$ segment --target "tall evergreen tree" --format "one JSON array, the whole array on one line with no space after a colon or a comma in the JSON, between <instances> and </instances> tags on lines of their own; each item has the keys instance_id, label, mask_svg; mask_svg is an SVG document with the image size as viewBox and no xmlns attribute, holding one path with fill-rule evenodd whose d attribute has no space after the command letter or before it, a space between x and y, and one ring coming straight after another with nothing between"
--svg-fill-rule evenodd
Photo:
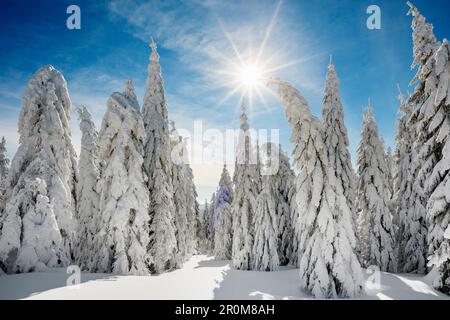
<instances>
[{"instance_id":1,"label":"tall evergreen tree","mask_svg":"<svg viewBox=\"0 0 450 320\"><path fill-rule=\"evenodd\" d=\"M194 182L194 177L192 168L188 165L185 167L186 171L185 178L186 176L185 182L187 185L186 189L189 190L187 197L187 210L188 224L187 245L188 255L190 256L195 253L198 246L199 239L198 238L199 209L199 205L197 200L197 196L198 196Z\"/></svg>"},{"instance_id":2,"label":"tall evergreen tree","mask_svg":"<svg viewBox=\"0 0 450 320\"><path fill-rule=\"evenodd\" d=\"M6 149L6 140L3 136L0 142L0 179L6 179L9 170L10 162L6 154L7 150Z\"/></svg>"},{"instance_id":3,"label":"tall evergreen tree","mask_svg":"<svg viewBox=\"0 0 450 320\"><path fill-rule=\"evenodd\" d=\"M397 232L396 236L398 261L398 271L403 272L410 272L425 273L426 269L427 245L426 247L427 228L424 214L426 209L422 206L421 201L416 201L418 195L415 187L413 159L415 155L412 145L415 137L415 129L411 122L412 107L400 92L399 98L400 102L400 117L397 122L396 143L396 148L394 154L394 182L393 186L394 192L393 198L394 208L394 224L397 225Z\"/></svg>"},{"instance_id":4,"label":"tall evergreen tree","mask_svg":"<svg viewBox=\"0 0 450 320\"><path fill-rule=\"evenodd\" d=\"M215 233L214 246L214 254L216 259L227 260L231 259L232 251L232 214L231 205L233 198L233 188L231 179L225 164L224 166L219 183L219 187L216 193L216 202L215 209L217 212L218 219L217 224L217 229Z\"/></svg>"},{"instance_id":5,"label":"tall evergreen tree","mask_svg":"<svg viewBox=\"0 0 450 320\"><path fill-rule=\"evenodd\" d=\"M293 129L291 141L294 145L294 160L300 172L296 179L296 190L297 216L294 222L294 241L298 241L298 247L301 287L319 298L344 297L354 297L361 294L363 278L361 268L354 252L355 248L355 238L350 210L347 206L342 188L336 183L336 175L328 164L328 159L323 138L322 125L319 120L310 113L308 103L300 93L288 83L277 80L271 80L268 85L276 85L285 109L288 122Z\"/></svg>"},{"instance_id":6,"label":"tall evergreen tree","mask_svg":"<svg viewBox=\"0 0 450 320\"><path fill-rule=\"evenodd\" d=\"M172 145L171 149L172 171L172 181L174 193L173 198L174 198L175 210L174 214L175 218L174 220L176 232L177 248L178 252L177 257L177 262L180 267L189 255L189 245L188 234L189 230L188 213L188 195L191 191L187 182L187 172L186 168L187 164L187 151L185 147L183 139L178 133L175 127L175 123L171 120L171 137Z\"/></svg>"},{"instance_id":7,"label":"tall evergreen tree","mask_svg":"<svg viewBox=\"0 0 450 320\"><path fill-rule=\"evenodd\" d=\"M97 190L97 186L100 175L100 165L98 141L98 135L91 115L85 106L78 109L80 124L79 124L82 135L81 142L81 150L79 160L79 169L80 175L77 184L77 204L79 216L77 253L76 256L78 264L84 269L91 270L93 260L94 242L94 238L98 231L101 224L99 218L100 217L99 206L100 198Z\"/></svg>"},{"instance_id":8,"label":"tall evergreen tree","mask_svg":"<svg viewBox=\"0 0 450 320\"><path fill-rule=\"evenodd\" d=\"M450 233L449 229L450 213L449 179L450 165L450 91L449 87L450 75L450 53L448 41L438 42L433 33L433 28L412 4L408 3L410 7L409 13L413 16L412 27L413 31L414 57L413 66L418 66L418 71L412 82L418 83L408 102L415 106L413 116L417 122L417 133L414 145L417 155L416 162L420 165L417 180L426 200L428 229L428 253L430 257L430 265L435 265L438 269L439 275L435 282L435 287L443 292L450 293Z\"/></svg>"},{"instance_id":9,"label":"tall evergreen tree","mask_svg":"<svg viewBox=\"0 0 450 320\"><path fill-rule=\"evenodd\" d=\"M214 192L211 197L208 214L207 226L207 230L206 233L210 248L211 252L214 247L214 237L216 228L217 218L215 210L216 200L216 196L215 192Z\"/></svg>"},{"instance_id":10,"label":"tall evergreen tree","mask_svg":"<svg viewBox=\"0 0 450 320\"><path fill-rule=\"evenodd\" d=\"M2 139L0 143L0 234L1 236L2 223L2 219L3 211L5 207L6 203L6 188L7 178L9 170L10 162L6 154L6 141L4 137L2 137Z\"/></svg>"},{"instance_id":11,"label":"tall evergreen tree","mask_svg":"<svg viewBox=\"0 0 450 320\"><path fill-rule=\"evenodd\" d=\"M261 158L262 189L257 198L257 206L254 218L255 231L252 258L253 263L252 269L262 271L269 271L278 270L280 263L280 258L279 253L283 255L283 263L289 257L288 253L282 250L288 250L286 243L290 240L289 223L286 219L290 217L289 203L282 193L285 189L282 183L287 181L283 181L283 178L291 178L288 176L281 177L281 150L280 146L272 143L265 143L263 147L264 152ZM285 240L285 244L283 247L283 240ZM278 225L282 222L282 226Z\"/></svg>"},{"instance_id":12,"label":"tall evergreen tree","mask_svg":"<svg viewBox=\"0 0 450 320\"><path fill-rule=\"evenodd\" d=\"M36 72L31 79L25 91L23 108L20 115L19 122L20 145L12 161L7 183L8 197L0 242L0 268L7 272L25 272L44 269L48 267L66 266L72 261L76 235L76 213L75 186L77 179L77 171L76 154L72 145L69 124L71 105L66 82L61 73L51 66L45 66Z\"/></svg>"},{"instance_id":13,"label":"tall evergreen tree","mask_svg":"<svg viewBox=\"0 0 450 320\"><path fill-rule=\"evenodd\" d=\"M173 197L172 170L172 164L170 154L170 140L168 122L168 110L164 90L164 86L156 43L152 41L151 46L152 51L149 61L147 83L147 88L144 99L143 114L144 123L147 136L145 148L144 164L148 179L148 188L150 192L150 233L149 254L151 258L150 265L152 273L158 273L175 268L177 264L177 244L174 221L175 206Z\"/></svg>"},{"instance_id":14,"label":"tall evergreen tree","mask_svg":"<svg viewBox=\"0 0 450 320\"><path fill-rule=\"evenodd\" d=\"M258 182L255 178L257 176L255 172L256 164L251 142L248 120L244 106L240 119L240 126L235 165L233 181L234 185L234 195L232 203L233 234L232 257L233 265L236 269L247 270L251 269L252 263L251 259L253 243L253 218L256 208L256 200L259 190Z\"/></svg>"},{"instance_id":15,"label":"tall evergreen tree","mask_svg":"<svg viewBox=\"0 0 450 320\"><path fill-rule=\"evenodd\" d=\"M416 135L415 128L415 118L412 117L413 106L406 100L400 92L399 98L401 103L400 112L401 116L397 122L396 145L396 149L394 154L393 199L394 217L393 221L397 228L396 235L398 263L398 271L403 272L407 272L426 273L427 248L427 233L425 200L422 189L415 178L418 173L420 168L415 161L417 158L417 154L413 147L413 143Z\"/></svg>"},{"instance_id":16,"label":"tall evergreen tree","mask_svg":"<svg viewBox=\"0 0 450 320\"><path fill-rule=\"evenodd\" d=\"M322 112L323 118L323 127L325 147L330 166L333 166L336 175L337 181L341 186L348 206L351 211L354 224L356 224L356 218L357 216L355 207L356 185L356 177L352 167L351 159L349 151L349 142L347 130L344 120L344 112L342 104L340 100L339 82L334 65L330 59L330 63L328 67L328 71L326 76L325 89L323 100L323 108Z\"/></svg>"},{"instance_id":17,"label":"tall evergreen tree","mask_svg":"<svg viewBox=\"0 0 450 320\"><path fill-rule=\"evenodd\" d=\"M146 183L147 178L143 169L143 146L145 139L145 131L140 111L133 106L134 102L128 98L128 87L124 93L114 92L107 101L107 111L104 117L99 135L99 153L104 162L101 169L101 175L98 187L98 191L100 195L100 217L99 229L94 240L94 257L91 269L94 272L110 272L116 274L135 274L139 275L148 274L148 262L147 247L149 243L149 217L148 213L149 199Z\"/></svg>"},{"instance_id":18,"label":"tall evergreen tree","mask_svg":"<svg viewBox=\"0 0 450 320\"><path fill-rule=\"evenodd\" d=\"M291 260L293 256L292 252L293 248L292 241L293 234L292 217L294 213L293 207L296 204L293 204L295 195L295 175L290 165L289 159L286 153L281 150L281 146L279 146L279 168L275 177L278 190L280 196L277 215L278 219L278 256L280 261L280 265L286 265L291 262L291 263L296 264L298 260L297 257L294 262Z\"/></svg>"},{"instance_id":19,"label":"tall evergreen tree","mask_svg":"<svg viewBox=\"0 0 450 320\"><path fill-rule=\"evenodd\" d=\"M210 207L207 199L205 199L201 222L201 239L199 242L199 246L200 252L204 253L205 254L209 254L210 252L210 247L208 237L208 227L210 212Z\"/></svg>"},{"instance_id":20,"label":"tall evergreen tree","mask_svg":"<svg viewBox=\"0 0 450 320\"><path fill-rule=\"evenodd\" d=\"M358 224L358 228L362 263L368 267L374 265L379 267L382 271L395 272L397 264L394 249L395 242L393 225L392 224L392 215L389 209L390 194L388 178L388 169L385 157L384 147L379 135L372 108L369 101L369 105L363 119L361 138L358 148L358 174L359 178L357 192L357 202L359 211Z\"/></svg>"}]
</instances>

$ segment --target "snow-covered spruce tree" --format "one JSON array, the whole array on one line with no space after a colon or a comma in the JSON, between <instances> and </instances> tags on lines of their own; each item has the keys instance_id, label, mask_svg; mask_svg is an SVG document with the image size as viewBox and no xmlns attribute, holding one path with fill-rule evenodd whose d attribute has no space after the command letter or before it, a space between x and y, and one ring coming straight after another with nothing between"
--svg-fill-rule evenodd
<instances>
[{"instance_id":1,"label":"snow-covered spruce tree","mask_svg":"<svg viewBox=\"0 0 450 320\"><path fill-rule=\"evenodd\" d=\"M201 240L199 243L200 251L206 254L210 254L210 247L208 237L208 226L210 211L210 207L207 199L205 199L201 222Z\"/></svg>"},{"instance_id":2,"label":"snow-covered spruce tree","mask_svg":"<svg viewBox=\"0 0 450 320\"><path fill-rule=\"evenodd\" d=\"M178 267L181 267L183 263L188 256L188 239L189 225L187 208L188 210L188 193L191 191L187 182L186 160L187 154L183 139L176 130L175 123L171 120L171 143L172 181L174 194L173 197L175 206L174 219L175 228L176 232L177 248L178 253L177 258Z\"/></svg>"},{"instance_id":3,"label":"snow-covered spruce tree","mask_svg":"<svg viewBox=\"0 0 450 320\"><path fill-rule=\"evenodd\" d=\"M93 262L94 242L94 238L98 231L101 225L99 207L99 194L97 190L97 186L100 175L100 166L98 140L98 134L93 121L91 115L86 107L83 106L77 109L79 116L79 124L82 135L81 142L81 150L79 160L79 179L77 183L77 206L79 217L78 241L76 255L76 259L81 268L87 270L91 270Z\"/></svg>"},{"instance_id":4,"label":"snow-covered spruce tree","mask_svg":"<svg viewBox=\"0 0 450 320\"><path fill-rule=\"evenodd\" d=\"M358 230L360 245L360 259L364 266L368 267L373 265L379 267L381 271L396 272L397 263L395 255L395 245L394 230L392 222L392 215L389 209L390 192L388 178L388 168L386 162L384 148L383 144L379 136L377 127L370 102L367 111L363 117L363 121L361 131L361 138L357 152L358 175L357 202L359 212L358 221Z\"/></svg>"},{"instance_id":5,"label":"snow-covered spruce tree","mask_svg":"<svg viewBox=\"0 0 450 320\"><path fill-rule=\"evenodd\" d=\"M257 198L257 205L253 220L255 229L252 256L252 269L260 271L271 271L278 270L280 262L278 254L279 248L278 242L279 230L278 223L280 211L284 211L282 199L280 192L280 182L278 177L279 165L279 146L267 142L263 147L266 152L262 158L260 167L262 175L262 188Z\"/></svg>"},{"instance_id":6,"label":"snow-covered spruce tree","mask_svg":"<svg viewBox=\"0 0 450 320\"><path fill-rule=\"evenodd\" d=\"M172 172L172 164L170 155L171 149L168 122L168 111L164 91L164 86L156 43L151 43L152 52L150 56L148 68L147 87L144 99L143 116L146 133L145 158L144 166L148 177L148 189L150 193L150 205L149 209L150 219L150 235L149 252L151 273L159 273L173 269L177 266L177 244L174 221L175 207L173 196Z\"/></svg>"},{"instance_id":7,"label":"snow-covered spruce tree","mask_svg":"<svg viewBox=\"0 0 450 320\"><path fill-rule=\"evenodd\" d=\"M233 235L232 254L233 265L236 269L245 270L249 270L252 265L251 258L252 254L254 229L253 224L253 218L256 207L256 202L259 191L258 181L255 181L256 173L255 158L253 154L254 150L252 148L248 120L244 107L240 119L241 123L239 133L233 181L234 185L234 194L232 204Z\"/></svg>"},{"instance_id":8,"label":"snow-covered spruce tree","mask_svg":"<svg viewBox=\"0 0 450 320\"><path fill-rule=\"evenodd\" d=\"M206 226L207 226L207 230L206 233L208 242L209 240L210 250L212 251L214 247L214 241L215 229L217 220L216 211L215 213L216 197L216 193L214 192L211 197L208 213L208 218Z\"/></svg>"},{"instance_id":9,"label":"snow-covered spruce tree","mask_svg":"<svg viewBox=\"0 0 450 320\"><path fill-rule=\"evenodd\" d=\"M203 232L205 236L206 239L207 235L208 226L207 228L207 226L209 218L209 206L208 201L209 200L205 199L202 216L202 220Z\"/></svg>"},{"instance_id":10,"label":"snow-covered spruce tree","mask_svg":"<svg viewBox=\"0 0 450 320\"><path fill-rule=\"evenodd\" d=\"M189 164L189 160L187 147L187 141L177 134L176 130L172 132L172 142L174 143L172 146L172 160L174 168L173 171L178 170L178 175L173 172L173 177L178 176L177 180L173 180L174 188L174 196L176 208L182 205L185 207L180 210L185 212L186 216L185 241L185 258L190 257L195 251L197 244L197 220L199 213L199 206L197 200L197 193L194 181L194 177L192 169ZM177 190L183 191L184 196L182 198L184 204L177 200ZM177 209L176 214L179 214Z\"/></svg>"},{"instance_id":11,"label":"snow-covered spruce tree","mask_svg":"<svg viewBox=\"0 0 450 320\"><path fill-rule=\"evenodd\" d=\"M299 262L297 258L293 259L293 248L297 249L298 246L293 247L292 234L292 216L291 203L293 203L293 198L295 194L295 175L290 165L288 156L282 151L281 146L273 143L266 143L262 145L262 153L260 154L261 168L260 172L263 189L267 183L273 185L273 188L266 188L266 192L271 189L271 195L274 199L277 221L276 219L277 229L277 249L279 264L286 265L290 262L295 263ZM261 205L262 198L258 197L257 207ZM266 181L266 176L270 176L270 181ZM255 226L257 229L258 225L255 221Z\"/></svg>"},{"instance_id":12,"label":"snow-covered spruce tree","mask_svg":"<svg viewBox=\"0 0 450 320\"><path fill-rule=\"evenodd\" d=\"M75 186L77 179L77 171L76 154L72 145L69 124L71 104L65 79L60 72L51 66L45 66L36 72L31 79L24 94L23 105L19 120L20 145L11 165L7 183L8 194L0 244L0 265L3 270L9 272L25 272L44 269L48 267L67 266L73 259L73 253L76 240L76 215Z\"/></svg>"},{"instance_id":13,"label":"snow-covered spruce tree","mask_svg":"<svg viewBox=\"0 0 450 320\"><path fill-rule=\"evenodd\" d=\"M425 223L424 208L420 202L414 201L418 198L414 188L413 169L413 159L415 155L412 145L415 137L415 128L411 119L412 108L400 91L399 97L400 103L400 117L397 122L396 143L396 147L394 153L393 200L394 214L393 221L395 226L397 226L396 235L396 242L398 261L398 266L397 270L401 272L410 272L425 273L426 269L426 254L427 250L426 245L427 229Z\"/></svg>"},{"instance_id":14,"label":"snow-covered spruce tree","mask_svg":"<svg viewBox=\"0 0 450 320\"><path fill-rule=\"evenodd\" d=\"M430 265L438 267L439 275L435 281L434 286L441 291L450 294L450 45L445 39L433 57L433 71L430 77L434 80L427 79L426 82L431 81L435 88L431 88L430 101L424 102L428 105L423 112L431 112L435 115L426 120L420 120L427 122L426 129L428 133L434 135L433 141L431 143L431 149L424 152L432 153L437 162L432 169L431 173L427 178L425 185L425 192L430 195L427 204L427 217L429 228L429 234L428 238L430 259ZM427 168L427 162L425 162L425 168Z\"/></svg>"},{"instance_id":15,"label":"snow-covered spruce tree","mask_svg":"<svg viewBox=\"0 0 450 320\"><path fill-rule=\"evenodd\" d=\"M197 202L197 215L195 218L196 222L195 223L195 241L194 254L200 254L204 253L204 249L203 245L205 241L205 237L203 225L200 214L200 207Z\"/></svg>"},{"instance_id":16,"label":"snow-covered spruce tree","mask_svg":"<svg viewBox=\"0 0 450 320\"><path fill-rule=\"evenodd\" d=\"M219 183L219 187L216 193L216 198L215 211L217 211L218 219L214 242L214 255L217 260L230 260L232 253L232 214L231 205L233 197L233 188L231 179L225 164L221 176Z\"/></svg>"},{"instance_id":17,"label":"snow-covered spruce tree","mask_svg":"<svg viewBox=\"0 0 450 320\"><path fill-rule=\"evenodd\" d=\"M141 275L148 274L148 262L147 247L149 243L149 217L148 213L149 203L148 191L146 186L147 178L143 169L143 146L146 136L140 111L134 107L133 101L128 98L127 89L125 93L114 92L107 101L107 111L104 117L99 135L99 153L102 160L101 176L98 185L98 192L100 196L100 205L99 230L94 239L94 260L91 268L92 272L104 272L118 274L132 274Z\"/></svg>"},{"instance_id":18,"label":"snow-covered spruce tree","mask_svg":"<svg viewBox=\"0 0 450 320\"><path fill-rule=\"evenodd\" d=\"M187 197L187 202L186 207L188 220L188 224L187 243L188 257L195 253L198 246L199 239L198 238L199 209L199 205L197 200L197 196L198 196L194 182L194 177L192 169L189 165L185 167L186 171L185 178L186 176L185 182L187 185L186 189L189 190Z\"/></svg>"},{"instance_id":19,"label":"snow-covered spruce tree","mask_svg":"<svg viewBox=\"0 0 450 320\"><path fill-rule=\"evenodd\" d=\"M416 135L414 143L414 149L417 155L414 160L417 173L415 177L418 191L422 191L422 203L426 203L426 216L428 231L427 240L431 266L436 265L439 269L439 276L436 280L435 285L439 290L446 292L450 291L448 264L449 248L445 233L449 223L449 219L448 174L449 169L448 160L449 149L447 145L450 130L449 93L449 82L450 74L448 41L438 42L433 32L433 27L430 23L426 23L425 19L413 5L408 2L410 9L408 13L413 16L412 26L413 34L413 50L414 56L413 67L418 66L416 75L411 82L411 84L417 83L416 89L408 101L415 107L411 118L416 122Z\"/></svg>"},{"instance_id":20,"label":"snow-covered spruce tree","mask_svg":"<svg viewBox=\"0 0 450 320\"><path fill-rule=\"evenodd\" d=\"M2 222L2 216L3 212L6 202L6 192L7 174L8 176L10 162L6 154L6 141L4 137L2 137L2 139L0 143L0 234L1 236Z\"/></svg>"},{"instance_id":21,"label":"snow-covered spruce tree","mask_svg":"<svg viewBox=\"0 0 450 320\"><path fill-rule=\"evenodd\" d=\"M331 166L328 165L328 160L323 139L322 125L318 119L310 113L308 103L300 93L288 83L273 79L268 85L277 85L279 94L285 108L287 120L293 129L291 139L294 146L294 161L299 170L299 174L296 178L296 191L295 198L297 205L297 216L294 222L294 241L298 241L298 248L300 271L301 287L319 298L352 297L358 296L362 292L363 277L361 268L355 253L355 236L352 224L352 218L340 184L336 183L336 178Z\"/></svg>"},{"instance_id":22,"label":"snow-covered spruce tree","mask_svg":"<svg viewBox=\"0 0 450 320\"><path fill-rule=\"evenodd\" d=\"M6 154L7 151L6 146L6 140L3 136L0 142L0 179L4 179L7 177L9 169L10 163L10 162Z\"/></svg>"},{"instance_id":23,"label":"snow-covered spruce tree","mask_svg":"<svg viewBox=\"0 0 450 320\"><path fill-rule=\"evenodd\" d=\"M293 255L292 254L293 247L292 243L293 235L292 216L294 211L292 205L295 194L295 175L290 165L289 159L286 153L285 154L279 145L279 168L276 175L278 191L280 196L277 215L278 219L277 221L278 229L278 257L281 265L286 265L291 262L294 264L299 260L296 257L295 261L291 261Z\"/></svg>"},{"instance_id":24,"label":"snow-covered spruce tree","mask_svg":"<svg viewBox=\"0 0 450 320\"><path fill-rule=\"evenodd\" d=\"M354 225L356 225L356 221L357 217L355 205L356 189L356 177L352 167L351 159L349 151L349 142L347 130L344 120L344 114L343 107L340 100L339 81L334 66L330 58L330 63L328 67L328 71L326 77L325 88L323 100L323 108L322 112L323 118L323 127L325 147L330 166L333 166L337 179L337 183L340 183L349 208L350 208Z\"/></svg>"}]
</instances>

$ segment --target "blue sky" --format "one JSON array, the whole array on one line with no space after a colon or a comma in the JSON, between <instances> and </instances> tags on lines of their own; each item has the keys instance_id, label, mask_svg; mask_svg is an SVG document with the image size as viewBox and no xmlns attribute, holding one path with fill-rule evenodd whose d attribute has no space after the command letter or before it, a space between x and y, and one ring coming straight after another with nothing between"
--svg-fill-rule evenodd
<instances>
[{"instance_id":1,"label":"blue sky","mask_svg":"<svg viewBox=\"0 0 450 320\"><path fill-rule=\"evenodd\" d=\"M17 123L24 90L30 77L41 65L52 64L65 75L74 105L84 104L90 108L98 126L105 111L107 98L114 91L122 91L126 79L133 78L139 98L143 97L149 52L148 44L152 35L158 43L169 106L169 116L176 121L178 127L192 129L193 120L202 120L205 128L225 129L238 127L238 93L223 103L223 99L234 87L224 85L228 76L216 71L230 68L224 58L239 62L229 40L244 57L251 51L255 54L262 42L277 6L279 10L261 58L272 67L289 65L271 74L296 85L309 101L313 112L320 116L322 94L329 57L331 53L341 84L341 94L350 141L353 160L358 142L361 113L370 95L381 133L387 145L393 146L398 104L396 83L406 92L410 80L414 74L410 67L412 60L411 17L406 16L408 8L404 0L360 0L276 1L255 0L239 1L201 0L183 1L131 1L127 0L65 1L48 0L44 1L2 0L0 6L0 135L7 136L10 155L14 154L17 144ZM251 126L260 129L280 129L280 138L284 148L290 151L289 137L290 132L279 102L270 95L263 94L264 101L256 98L249 116ZM450 2L446 0L414 0L413 2L434 26L436 36L440 39L450 36ZM209 197L218 182L221 167L193 167L200 198ZM366 7L376 3L381 9L382 30L369 30L366 26ZM66 7L76 3L81 9L81 30L67 30L66 25ZM80 138L77 126L77 116L72 114L73 142L78 147Z\"/></svg>"}]
</instances>

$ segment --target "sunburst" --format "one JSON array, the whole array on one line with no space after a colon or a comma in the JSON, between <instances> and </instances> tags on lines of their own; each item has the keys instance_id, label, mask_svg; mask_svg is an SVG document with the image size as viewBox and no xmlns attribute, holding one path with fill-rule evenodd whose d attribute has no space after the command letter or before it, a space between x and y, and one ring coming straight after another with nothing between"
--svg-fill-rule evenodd
<instances>
[{"instance_id":1,"label":"sunburst","mask_svg":"<svg viewBox=\"0 0 450 320\"><path fill-rule=\"evenodd\" d=\"M221 53L220 56L225 62L223 68L214 71L218 74L226 77L221 86L231 88L220 102L221 105L228 101L232 96L241 95L236 108L239 108L244 98L247 100L249 108L253 108L254 100L257 99L263 106L267 107L266 94L276 96L265 84L268 79L273 76L274 72L291 66L298 63L297 61L290 61L282 63L277 63L277 53L264 58L264 52L268 43L279 13L281 5L281 1L279 1L276 7L269 24L265 30L264 37L256 51L251 45L240 51L223 24L221 24L223 33L234 53L234 60Z\"/></svg>"}]
</instances>

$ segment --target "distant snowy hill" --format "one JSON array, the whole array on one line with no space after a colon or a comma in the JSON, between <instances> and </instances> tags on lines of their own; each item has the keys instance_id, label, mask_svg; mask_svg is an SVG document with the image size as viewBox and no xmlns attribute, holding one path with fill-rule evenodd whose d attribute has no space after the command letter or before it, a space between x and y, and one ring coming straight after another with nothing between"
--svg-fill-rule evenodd
<instances>
[{"instance_id":1,"label":"distant snowy hill","mask_svg":"<svg viewBox=\"0 0 450 320\"><path fill-rule=\"evenodd\" d=\"M55 269L51 272L39 273L29 273L10 275L0 277L0 299L154 299L161 300L170 299L174 300L185 299L311 299L312 297L301 291L298 285L298 269L283 267L279 272L263 272L230 270L229 261L217 261L210 257L200 255L192 257L181 269L155 276L119 276L108 274L96 274L82 273L81 278L81 284L77 287L66 287L66 281L69 276L64 269ZM381 290L369 290L363 299L450 299L450 298L432 289L428 283L428 278L416 275L402 275L386 273L381 273ZM371 275L366 274L366 285L370 282L367 278Z\"/></svg>"}]
</instances>

